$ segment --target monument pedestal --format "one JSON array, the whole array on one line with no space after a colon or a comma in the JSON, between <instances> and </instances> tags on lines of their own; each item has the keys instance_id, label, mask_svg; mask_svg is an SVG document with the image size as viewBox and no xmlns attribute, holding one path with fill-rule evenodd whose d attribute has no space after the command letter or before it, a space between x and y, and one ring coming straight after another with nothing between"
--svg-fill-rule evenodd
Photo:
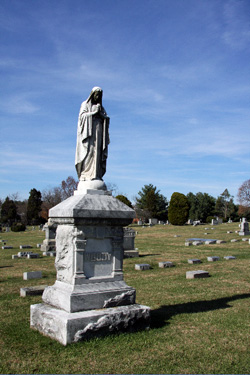
<instances>
[{"instance_id":1,"label":"monument pedestal","mask_svg":"<svg viewBox=\"0 0 250 375\"><path fill-rule=\"evenodd\" d=\"M150 311L149 307L137 305L135 301L135 289L127 285L123 280L123 227L131 223L135 215L133 210L118 200L114 198L106 191L92 189L83 194L79 191L73 196L62 202L50 210L50 223L57 225L56 238L56 246L57 250L55 264L57 272L57 279L54 285L46 288L42 296L44 304L31 305L31 327L57 340L65 345L94 336L98 336L112 332L128 330L135 330L149 327Z\"/></svg>"}]
</instances>

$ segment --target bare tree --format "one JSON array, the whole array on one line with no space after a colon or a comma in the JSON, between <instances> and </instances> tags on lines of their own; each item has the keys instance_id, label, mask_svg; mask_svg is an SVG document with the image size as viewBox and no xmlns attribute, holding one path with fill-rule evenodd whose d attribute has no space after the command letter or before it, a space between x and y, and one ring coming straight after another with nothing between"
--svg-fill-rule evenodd
<instances>
[{"instance_id":1,"label":"bare tree","mask_svg":"<svg viewBox=\"0 0 250 375\"><path fill-rule=\"evenodd\" d=\"M77 188L77 186L78 182L71 176L70 176L65 180L67 181L63 180L61 183L61 191L63 200L68 198L74 194L74 192Z\"/></svg>"},{"instance_id":2,"label":"bare tree","mask_svg":"<svg viewBox=\"0 0 250 375\"><path fill-rule=\"evenodd\" d=\"M243 183L238 190L238 192L237 197L240 205L239 208L239 214L241 215L245 215L250 213L250 179L244 182Z\"/></svg>"}]
</instances>

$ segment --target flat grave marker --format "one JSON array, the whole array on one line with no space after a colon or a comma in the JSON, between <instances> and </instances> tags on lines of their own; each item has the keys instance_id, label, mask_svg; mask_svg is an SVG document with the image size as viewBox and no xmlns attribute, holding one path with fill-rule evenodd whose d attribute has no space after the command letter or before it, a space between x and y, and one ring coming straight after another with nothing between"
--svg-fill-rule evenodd
<instances>
[{"instance_id":1,"label":"flat grave marker","mask_svg":"<svg viewBox=\"0 0 250 375\"><path fill-rule=\"evenodd\" d=\"M23 279L26 280L33 279L37 279L42 278L42 272L40 271L33 271L29 272L24 272L23 275Z\"/></svg>"},{"instance_id":2,"label":"flat grave marker","mask_svg":"<svg viewBox=\"0 0 250 375\"><path fill-rule=\"evenodd\" d=\"M148 270L150 269L150 265L148 264L135 264L135 270L139 270L141 271Z\"/></svg>"},{"instance_id":3,"label":"flat grave marker","mask_svg":"<svg viewBox=\"0 0 250 375\"><path fill-rule=\"evenodd\" d=\"M207 261L212 262L217 261L221 258L217 256L210 256L212 257L207 257Z\"/></svg>"},{"instance_id":4,"label":"flat grave marker","mask_svg":"<svg viewBox=\"0 0 250 375\"><path fill-rule=\"evenodd\" d=\"M20 288L20 296L22 297L38 295L42 295L44 290L47 286L48 285L39 285L41 286L36 286L26 287Z\"/></svg>"},{"instance_id":5,"label":"flat grave marker","mask_svg":"<svg viewBox=\"0 0 250 375\"><path fill-rule=\"evenodd\" d=\"M174 264L173 263L169 261L164 261L166 262L159 262L159 268L165 268L174 267Z\"/></svg>"},{"instance_id":6,"label":"flat grave marker","mask_svg":"<svg viewBox=\"0 0 250 375\"><path fill-rule=\"evenodd\" d=\"M188 259L188 263L191 264L198 264L202 263L201 260L197 259Z\"/></svg>"},{"instance_id":7,"label":"flat grave marker","mask_svg":"<svg viewBox=\"0 0 250 375\"><path fill-rule=\"evenodd\" d=\"M209 272L201 270L196 270L198 271L187 271L186 274L186 279L205 278L210 277Z\"/></svg>"}]
</instances>

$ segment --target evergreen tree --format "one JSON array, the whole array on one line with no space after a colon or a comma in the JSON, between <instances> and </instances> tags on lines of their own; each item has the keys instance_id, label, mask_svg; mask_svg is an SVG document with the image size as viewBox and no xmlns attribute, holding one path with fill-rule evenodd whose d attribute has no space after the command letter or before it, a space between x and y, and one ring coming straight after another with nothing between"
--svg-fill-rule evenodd
<instances>
[{"instance_id":1,"label":"evergreen tree","mask_svg":"<svg viewBox=\"0 0 250 375\"><path fill-rule=\"evenodd\" d=\"M42 201L41 196L42 198L41 192L35 189L33 189L30 191L30 195L28 200L27 211L27 220L28 224L32 225L36 225L40 223L41 223L41 219L39 215L40 211L41 211Z\"/></svg>"},{"instance_id":2,"label":"evergreen tree","mask_svg":"<svg viewBox=\"0 0 250 375\"><path fill-rule=\"evenodd\" d=\"M189 211L189 218L193 220L201 220L202 222L206 222L206 218L209 216L213 216L214 215L215 203L215 198L206 193L203 193L199 192L195 195L191 192L187 194L187 198L189 203L190 208Z\"/></svg>"},{"instance_id":3,"label":"evergreen tree","mask_svg":"<svg viewBox=\"0 0 250 375\"><path fill-rule=\"evenodd\" d=\"M1 223L11 225L19 219L19 217L17 213L17 208L15 202L7 197L3 203L1 207Z\"/></svg>"},{"instance_id":4,"label":"evergreen tree","mask_svg":"<svg viewBox=\"0 0 250 375\"><path fill-rule=\"evenodd\" d=\"M168 215L168 210L167 212L168 205L167 198L164 197L156 187L151 184L147 185L146 184L138 194L140 196L136 198L136 207L140 210L142 210L147 213L153 218L155 218L159 220L166 220Z\"/></svg>"},{"instance_id":5,"label":"evergreen tree","mask_svg":"<svg viewBox=\"0 0 250 375\"><path fill-rule=\"evenodd\" d=\"M183 194L176 192L172 194L169 206L168 215L169 220L171 224L176 225L184 225L187 221L188 220L189 208L188 198Z\"/></svg>"},{"instance_id":6,"label":"evergreen tree","mask_svg":"<svg viewBox=\"0 0 250 375\"><path fill-rule=\"evenodd\" d=\"M121 194L120 194L116 196L116 199L120 200L120 201L128 206L128 207L133 208L131 201L125 196Z\"/></svg>"}]
</instances>

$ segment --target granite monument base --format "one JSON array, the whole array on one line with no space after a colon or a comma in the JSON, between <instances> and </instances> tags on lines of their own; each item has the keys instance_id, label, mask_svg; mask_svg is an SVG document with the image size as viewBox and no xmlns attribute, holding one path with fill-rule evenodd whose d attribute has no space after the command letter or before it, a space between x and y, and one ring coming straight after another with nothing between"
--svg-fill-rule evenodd
<instances>
[{"instance_id":1,"label":"granite monument base","mask_svg":"<svg viewBox=\"0 0 250 375\"><path fill-rule=\"evenodd\" d=\"M31 327L65 345L93 337L113 332L137 330L149 327L150 307L137 305L135 301L136 293L135 289L127 285L123 279L123 247L124 233L123 228L131 223L135 215L135 211L112 196L107 191L87 188L84 194L81 189L73 196L62 202L50 210L50 216L48 225L56 227L56 254L55 265L57 272L57 278L54 285L47 287L44 291L42 298L44 303L31 306Z\"/></svg>"},{"instance_id":2,"label":"granite monument base","mask_svg":"<svg viewBox=\"0 0 250 375\"><path fill-rule=\"evenodd\" d=\"M146 306L135 304L126 306L122 306L114 308L108 308L100 310L92 310L70 313L53 307L46 304L38 304L34 305L31 305L31 318L30 322L31 328L38 330L43 334L58 341L62 344L65 345L92 338L106 335L111 333L124 332L131 332L143 329L148 329L150 324L150 308Z\"/></svg>"}]
</instances>

